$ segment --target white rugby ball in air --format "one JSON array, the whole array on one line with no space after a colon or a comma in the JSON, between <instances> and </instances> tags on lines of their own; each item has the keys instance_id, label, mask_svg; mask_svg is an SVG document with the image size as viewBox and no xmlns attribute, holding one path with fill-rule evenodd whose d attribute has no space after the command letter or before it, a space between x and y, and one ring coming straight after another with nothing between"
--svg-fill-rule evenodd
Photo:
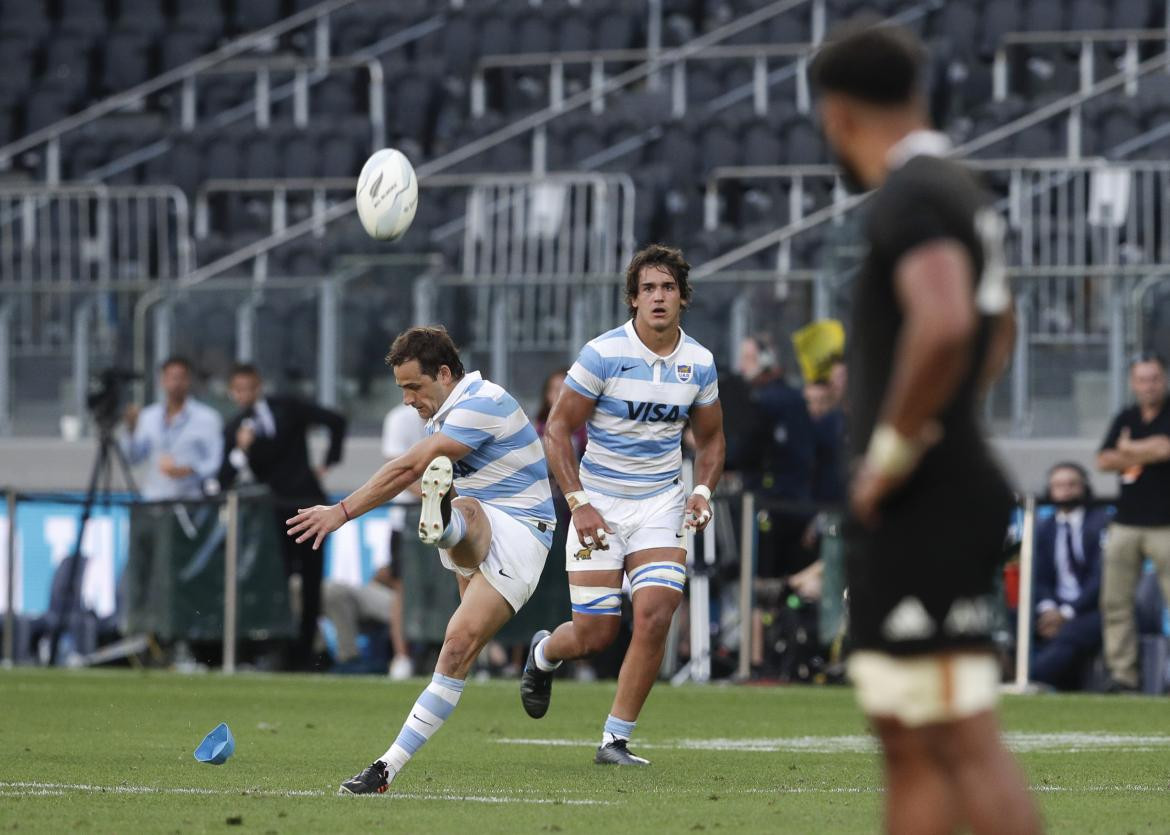
<instances>
[{"instance_id":1,"label":"white rugby ball in air","mask_svg":"<svg viewBox=\"0 0 1170 835\"><path fill-rule=\"evenodd\" d=\"M391 148L376 151L365 164L359 176L356 194L356 204L359 217L366 232L375 239L390 241L400 238L409 228L416 214L418 202L418 182L412 165L400 151Z\"/></svg>"}]
</instances>

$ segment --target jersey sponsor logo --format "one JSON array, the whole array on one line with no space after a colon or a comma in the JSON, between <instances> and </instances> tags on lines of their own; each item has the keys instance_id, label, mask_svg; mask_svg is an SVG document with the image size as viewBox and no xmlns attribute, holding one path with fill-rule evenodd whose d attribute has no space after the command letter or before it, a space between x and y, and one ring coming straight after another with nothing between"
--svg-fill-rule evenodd
<instances>
[{"instance_id":1,"label":"jersey sponsor logo","mask_svg":"<svg viewBox=\"0 0 1170 835\"><path fill-rule=\"evenodd\" d=\"M680 406L646 402L638 403L626 401L629 419L644 422L677 421L680 415Z\"/></svg>"},{"instance_id":2,"label":"jersey sponsor logo","mask_svg":"<svg viewBox=\"0 0 1170 835\"><path fill-rule=\"evenodd\" d=\"M573 554L573 559L578 561L583 560L591 560L591 549L583 547Z\"/></svg>"},{"instance_id":3,"label":"jersey sponsor logo","mask_svg":"<svg viewBox=\"0 0 1170 835\"><path fill-rule=\"evenodd\" d=\"M456 478L465 478L471 475L478 470L463 460L459 460L452 462L453 470Z\"/></svg>"},{"instance_id":4,"label":"jersey sponsor logo","mask_svg":"<svg viewBox=\"0 0 1170 835\"><path fill-rule=\"evenodd\" d=\"M936 625L922 604L916 597L910 596L904 598L887 616L881 627L882 634L887 640L895 641L922 640L930 637L936 632Z\"/></svg>"},{"instance_id":5,"label":"jersey sponsor logo","mask_svg":"<svg viewBox=\"0 0 1170 835\"><path fill-rule=\"evenodd\" d=\"M693 366L690 364L680 364L676 366L676 376L681 383L689 383L693 376Z\"/></svg>"}]
</instances>

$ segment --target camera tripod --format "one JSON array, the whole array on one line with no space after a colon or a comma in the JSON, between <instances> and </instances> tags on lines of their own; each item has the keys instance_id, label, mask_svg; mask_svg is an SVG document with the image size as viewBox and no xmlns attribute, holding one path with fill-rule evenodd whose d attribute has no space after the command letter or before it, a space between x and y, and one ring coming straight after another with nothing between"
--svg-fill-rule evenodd
<instances>
[{"instance_id":1,"label":"camera tripod","mask_svg":"<svg viewBox=\"0 0 1170 835\"><path fill-rule=\"evenodd\" d=\"M77 534L70 555L71 559L64 591L64 609L54 624L50 636L50 665L56 665L60 639L72 615L80 607L74 606L80 597L80 589L83 541L87 525L99 496L108 504L116 465L119 469L130 492L137 499L138 493L129 463L114 437L115 421L102 414L95 414L98 431L98 447L82 508Z\"/></svg>"}]
</instances>

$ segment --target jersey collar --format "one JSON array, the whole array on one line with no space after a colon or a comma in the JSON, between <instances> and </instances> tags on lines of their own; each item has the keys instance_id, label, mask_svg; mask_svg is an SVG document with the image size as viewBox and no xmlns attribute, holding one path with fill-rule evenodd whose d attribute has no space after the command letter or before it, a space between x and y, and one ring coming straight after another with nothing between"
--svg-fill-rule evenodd
<instances>
[{"instance_id":1,"label":"jersey collar","mask_svg":"<svg viewBox=\"0 0 1170 835\"><path fill-rule=\"evenodd\" d=\"M937 131L919 129L909 133L891 147L887 154L887 162L889 170L893 171L903 166L916 156L922 155L936 157L945 156L952 149L952 143L946 135Z\"/></svg>"},{"instance_id":2,"label":"jersey collar","mask_svg":"<svg viewBox=\"0 0 1170 835\"><path fill-rule=\"evenodd\" d=\"M480 371L467 373L454 388L431 420L437 421L444 417L446 413L450 411L464 395L467 389L473 382L477 382L482 379Z\"/></svg>"},{"instance_id":3,"label":"jersey collar","mask_svg":"<svg viewBox=\"0 0 1170 835\"><path fill-rule=\"evenodd\" d=\"M677 357L686 341L686 335L680 326L678 332L678 341L673 351L668 355L662 356L649 349L642 341L638 335L634 325L633 318L625 323L625 329L629 339L646 362L650 366L659 361L669 364Z\"/></svg>"}]
</instances>

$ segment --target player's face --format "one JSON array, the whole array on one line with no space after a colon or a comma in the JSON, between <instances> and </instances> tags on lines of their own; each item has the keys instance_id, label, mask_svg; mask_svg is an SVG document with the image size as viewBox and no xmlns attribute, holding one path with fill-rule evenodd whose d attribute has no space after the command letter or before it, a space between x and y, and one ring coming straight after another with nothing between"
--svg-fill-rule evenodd
<instances>
[{"instance_id":1,"label":"player's face","mask_svg":"<svg viewBox=\"0 0 1170 835\"><path fill-rule=\"evenodd\" d=\"M857 120L851 110L849 103L840 97L829 94L824 97L819 108L822 129L836 162L842 171L842 179L846 188L850 191L856 193L865 191L875 185L866 180L862 172L862 166L856 157L860 150Z\"/></svg>"},{"instance_id":2,"label":"player's face","mask_svg":"<svg viewBox=\"0 0 1170 835\"><path fill-rule=\"evenodd\" d=\"M1167 392L1167 383L1165 369L1156 361L1134 363L1131 372L1131 387L1139 405L1149 407L1157 407L1165 400Z\"/></svg>"},{"instance_id":3,"label":"player's face","mask_svg":"<svg viewBox=\"0 0 1170 835\"><path fill-rule=\"evenodd\" d=\"M637 293L633 301L636 319L655 330L661 331L677 328L682 307L681 291L675 278L670 272L660 266L650 266L643 269L637 287Z\"/></svg>"},{"instance_id":4,"label":"player's face","mask_svg":"<svg viewBox=\"0 0 1170 835\"><path fill-rule=\"evenodd\" d=\"M251 408L260 399L261 383L259 376L251 374L237 374L231 378L229 386L229 395L241 410Z\"/></svg>"},{"instance_id":5,"label":"player's face","mask_svg":"<svg viewBox=\"0 0 1170 835\"><path fill-rule=\"evenodd\" d=\"M447 366L440 366L437 378L423 373L417 360L410 360L393 368L396 381L403 392L403 402L416 410L422 419L429 420L434 416L454 387L454 382Z\"/></svg>"},{"instance_id":6,"label":"player's face","mask_svg":"<svg viewBox=\"0 0 1170 835\"><path fill-rule=\"evenodd\" d=\"M168 399L179 401L186 400L190 387L190 376L186 366L180 363L172 363L164 368L160 375L160 387Z\"/></svg>"}]
</instances>

